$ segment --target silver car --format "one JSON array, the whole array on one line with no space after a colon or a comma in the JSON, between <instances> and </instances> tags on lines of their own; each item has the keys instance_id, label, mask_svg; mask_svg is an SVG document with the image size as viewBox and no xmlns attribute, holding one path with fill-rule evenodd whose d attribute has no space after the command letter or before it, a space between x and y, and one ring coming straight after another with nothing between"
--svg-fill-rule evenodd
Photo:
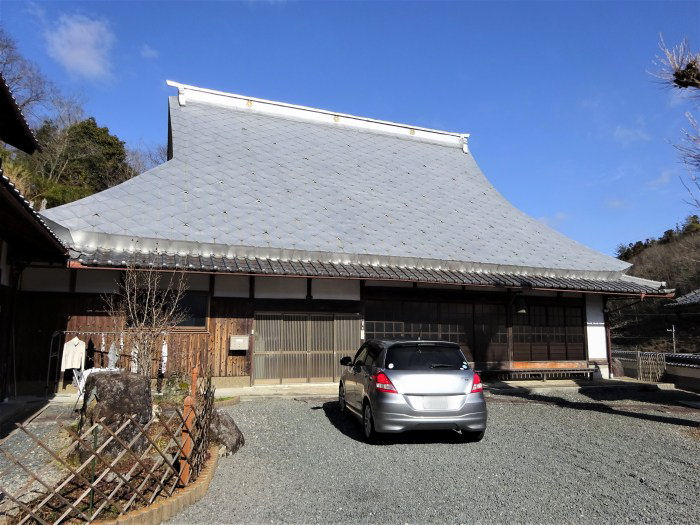
<instances>
[{"instance_id":1,"label":"silver car","mask_svg":"<svg viewBox=\"0 0 700 525\"><path fill-rule=\"evenodd\" d=\"M419 429L450 429L459 430L469 442L482 440L486 428L487 412L480 376L470 368L458 344L441 341L406 341L370 340L363 344L353 358L347 356L340 359L340 364L347 367L341 377L339 388L339 403L341 412L348 412L361 419L365 437L369 442L375 438L377 433L388 433Z\"/></svg>"}]
</instances>

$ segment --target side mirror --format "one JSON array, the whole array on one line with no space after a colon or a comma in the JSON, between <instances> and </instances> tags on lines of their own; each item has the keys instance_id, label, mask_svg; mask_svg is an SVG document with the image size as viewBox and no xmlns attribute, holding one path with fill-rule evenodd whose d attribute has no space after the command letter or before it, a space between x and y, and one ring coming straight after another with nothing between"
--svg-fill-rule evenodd
<instances>
[{"instance_id":1,"label":"side mirror","mask_svg":"<svg viewBox=\"0 0 700 525\"><path fill-rule=\"evenodd\" d=\"M352 365L352 358L348 356L347 356L340 358L340 365L343 366L348 366Z\"/></svg>"}]
</instances>

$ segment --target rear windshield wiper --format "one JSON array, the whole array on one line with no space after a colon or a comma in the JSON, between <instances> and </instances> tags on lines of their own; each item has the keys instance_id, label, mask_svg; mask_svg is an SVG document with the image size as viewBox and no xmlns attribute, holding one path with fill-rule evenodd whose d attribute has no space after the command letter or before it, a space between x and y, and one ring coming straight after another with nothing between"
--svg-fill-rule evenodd
<instances>
[{"instance_id":1,"label":"rear windshield wiper","mask_svg":"<svg viewBox=\"0 0 700 525\"><path fill-rule=\"evenodd\" d=\"M430 365L430 368L455 368L454 365L438 363L436 363Z\"/></svg>"}]
</instances>

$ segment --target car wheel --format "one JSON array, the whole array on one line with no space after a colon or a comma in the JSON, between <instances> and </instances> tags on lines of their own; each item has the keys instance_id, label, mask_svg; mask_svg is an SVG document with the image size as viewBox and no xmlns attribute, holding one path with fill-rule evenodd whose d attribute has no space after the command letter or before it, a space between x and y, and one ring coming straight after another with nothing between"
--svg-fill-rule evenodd
<instances>
[{"instance_id":1,"label":"car wheel","mask_svg":"<svg viewBox=\"0 0 700 525\"><path fill-rule=\"evenodd\" d=\"M485 430L479 431L472 431L462 430L462 434L464 441L469 442L480 442L483 438L485 434Z\"/></svg>"},{"instance_id":2,"label":"car wheel","mask_svg":"<svg viewBox=\"0 0 700 525\"><path fill-rule=\"evenodd\" d=\"M343 387L342 382L339 387L339 398L338 396L339 408L341 415L345 413L347 409L346 403L344 385Z\"/></svg>"},{"instance_id":3,"label":"car wheel","mask_svg":"<svg viewBox=\"0 0 700 525\"><path fill-rule=\"evenodd\" d=\"M363 416L362 421L363 427L363 431L366 441L370 442L374 442L376 439L376 432L374 426L374 422L371 408L370 403L366 402L363 408Z\"/></svg>"}]
</instances>

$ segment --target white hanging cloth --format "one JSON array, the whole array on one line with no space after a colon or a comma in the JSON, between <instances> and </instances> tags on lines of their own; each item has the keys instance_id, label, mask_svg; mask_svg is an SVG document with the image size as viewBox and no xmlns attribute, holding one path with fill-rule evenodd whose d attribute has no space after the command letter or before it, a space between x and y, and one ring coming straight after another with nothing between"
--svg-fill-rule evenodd
<instances>
[{"instance_id":1,"label":"white hanging cloth","mask_svg":"<svg viewBox=\"0 0 700 525\"><path fill-rule=\"evenodd\" d=\"M138 361L137 363L138 351L136 345L132 345L131 358L131 372L134 373L138 373Z\"/></svg>"},{"instance_id":2,"label":"white hanging cloth","mask_svg":"<svg viewBox=\"0 0 700 525\"><path fill-rule=\"evenodd\" d=\"M64 371L68 369L77 369L84 370L85 359L86 343L76 336L75 336L64 344L61 362L61 366L60 370Z\"/></svg>"},{"instance_id":3,"label":"white hanging cloth","mask_svg":"<svg viewBox=\"0 0 700 525\"><path fill-rule=\"evenodd\" d=\"M108 368L112 369L116 368L117 363L119 355L118 355L116 346L114 342L111 342L109 349L108 356Z\"/></svg>"},{"instance_id":4,"label":"white hanging cloth","mask_svg":"<svg viewBox=\"0 0 700 525\"><path fill-rule=\"evenodd\" d=\"M166 338L164 336L163 340L162 347L161 372L163 374L165 374L168 354L168 347Z\"/></svg>"}]
</instances>

